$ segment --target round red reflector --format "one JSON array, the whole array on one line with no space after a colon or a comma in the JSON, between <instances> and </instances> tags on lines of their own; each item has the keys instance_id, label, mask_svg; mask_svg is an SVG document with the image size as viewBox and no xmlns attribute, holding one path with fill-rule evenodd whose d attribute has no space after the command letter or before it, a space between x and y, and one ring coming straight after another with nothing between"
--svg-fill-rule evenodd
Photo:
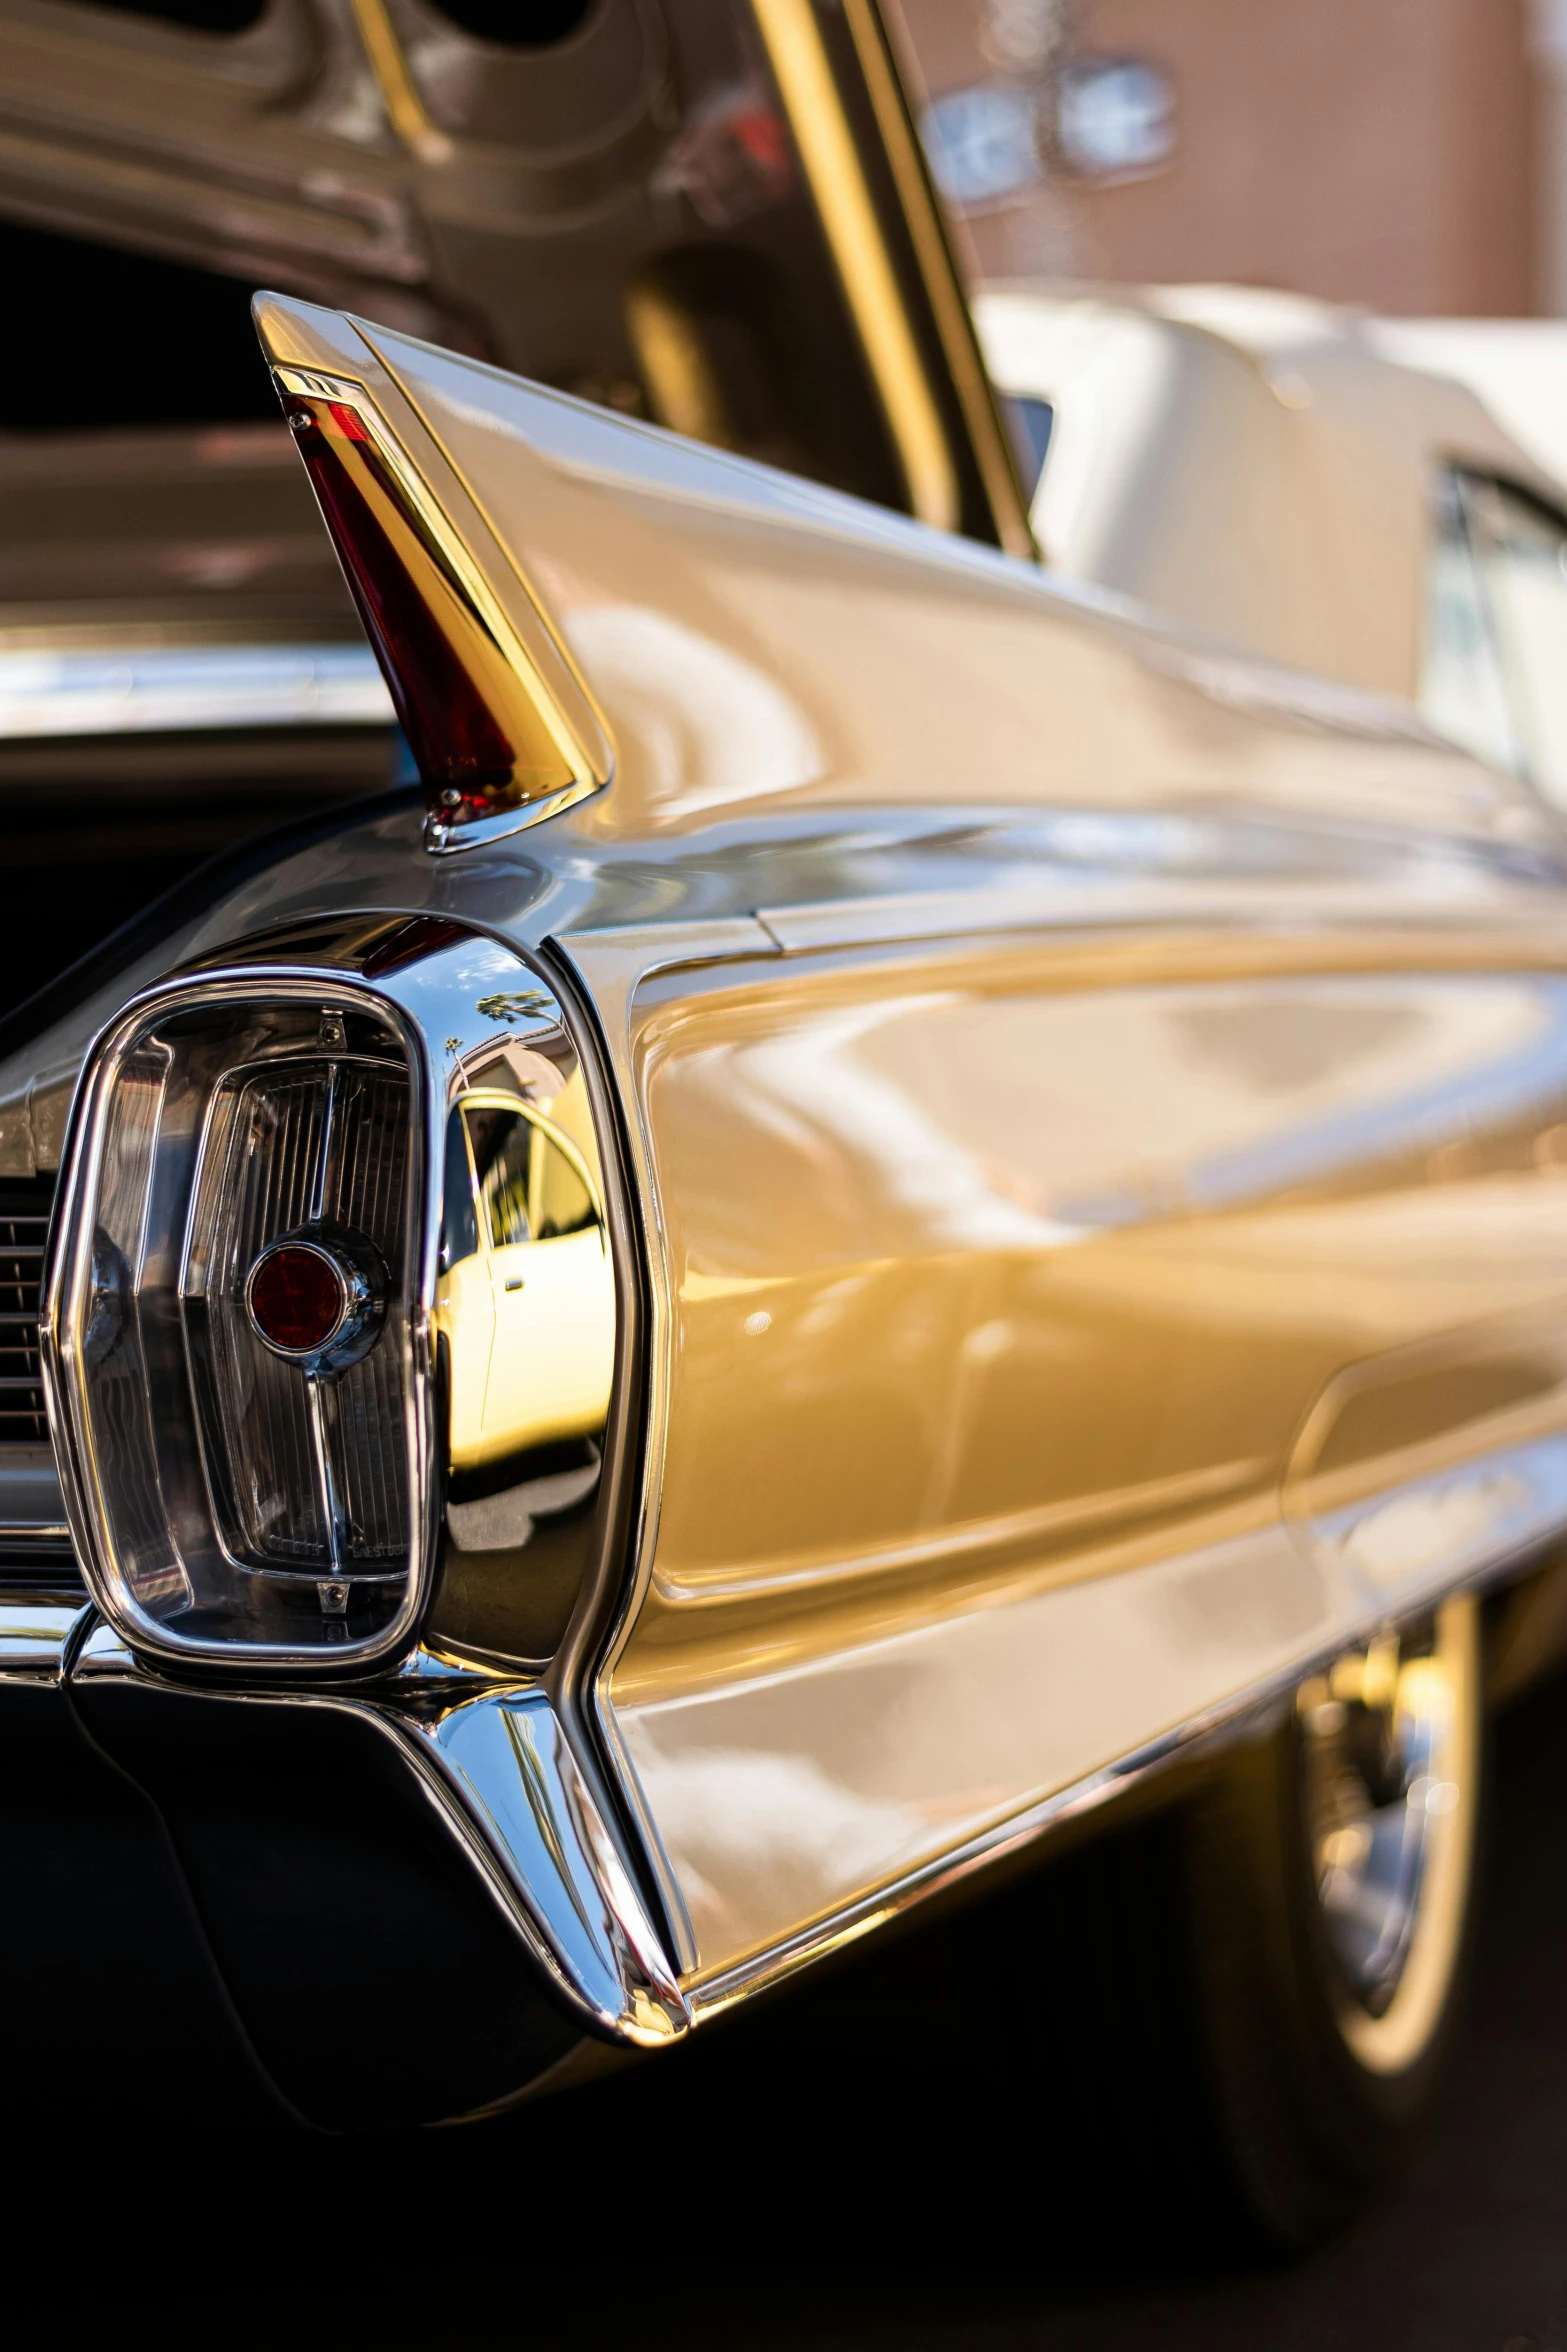
<instances>
[{"instance_id":1,"label":"round red reflector","mask_svg":"<svg viewBox=\"0 0 1567 2352\"><path fill-rule=\"evenodd\" d=\"M324 1250L303 1243L287 1242L273 1246L256 1261L246 1289L251 1318L261 1338L283 1353L309 1355L324 1346L339 1328L350 1302L342 1274Z\"/></svg>"}]
</instances>

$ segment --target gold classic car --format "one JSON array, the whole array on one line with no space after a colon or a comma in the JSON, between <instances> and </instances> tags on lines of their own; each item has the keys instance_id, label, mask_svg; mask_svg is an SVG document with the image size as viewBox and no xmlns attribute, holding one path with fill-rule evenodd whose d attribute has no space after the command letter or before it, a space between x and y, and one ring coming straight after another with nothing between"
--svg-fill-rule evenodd
<instances>
[{"instance_id":1,"label":"gold classic car","mask_svg":"<svg viewBox=\"0 0 1567 2352\"><path fill-rule=\"evenodd\" d=\"M126 239L239 216L290 289L255 301L264 360L410 753L406 780L208 866L10 1014L0 1075L9 1336L0 1720L12 1745L13 1971L83 1988L116 2044L236 2109L334 2128L487 2114L640 2051L652 2062L783 1983L923 1915L980 1937L1004 1877L1009 1927L974 1997L1029 2097L1057 2097L1062 2043L1134 2135L1166 2098L1186 2169L1280 2243L1309 2240L1389 2168L1430 2102L1461 2001L1483 1808L1482 1705L1548 1661L1564 1609L1552 1566L1567 1519L1567 839L1527 780L1461 752L1403 702L1267 661L1044 571L902 95L895 42L871 0L565 8L508 45L485 10L357 0L350 19L277 5L223 37L8 0L3 35L39 82L37 173L109 235L93 172L141 206ZM1131 1902L1113 1866L1052 1936L1077 1942L1082 2000L1045 2001L1036 1860L1127 1807L1165 1809L1173 1867ZM136 108L136 73L223 97L222 116ZM1157 2018L1199 2064L1161 2063Z\"/></svg>"}]
</instances>

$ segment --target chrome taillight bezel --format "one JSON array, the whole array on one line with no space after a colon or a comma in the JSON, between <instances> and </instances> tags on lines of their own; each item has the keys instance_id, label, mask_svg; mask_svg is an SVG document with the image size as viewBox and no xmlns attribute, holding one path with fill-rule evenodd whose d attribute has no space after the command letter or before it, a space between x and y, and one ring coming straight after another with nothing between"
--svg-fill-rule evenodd
<instances>
[{"instance_id":1,"label":"chrome taillight bezel","mask_svg":"<svg viewBox=\"0 0 1567 2352\"><path fill-rule=\"evenodd\" d=\"M220 963L174 975L130 999L89 1049L73 1108L47 1268L41 1331L45 1391L66 1509L87 1586L104 1619L135 1653L165 1664L317 1679L383 1668L411 1651L429 1607L440 1553L446 1435L439 1399L433 1320L441 1232L443 1159L449 1105L466 1090L473 1060L529 1024L572 1038L565 1012L548 980L517 952L490 936L441 919L393 917L359 919L360 942L345 940L343 920L322 920L322 962L270 960L259 940L252 961L242 942ZM371 1634L327 1646L184 1634L140 1605L120 1567L114 1532L95 1471L84 1349L109 1106L118 1073L156 1023L171 1024L187 1014L232 1015L237 1034L247 1012L266 1005L372 1018L393 1033L408 1066L410 1160L407 1187L407 1309L401 1339L409 1544L403 1592L392 1615Z\"/></svg>"}]
</instances>

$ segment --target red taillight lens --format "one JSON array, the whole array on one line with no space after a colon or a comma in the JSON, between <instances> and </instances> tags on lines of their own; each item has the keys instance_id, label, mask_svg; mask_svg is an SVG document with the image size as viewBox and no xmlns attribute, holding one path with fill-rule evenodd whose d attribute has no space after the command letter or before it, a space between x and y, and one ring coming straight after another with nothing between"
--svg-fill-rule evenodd
<instances>
[{"instance_id":1,"label":"red taillight lens","mask_svg":"<svg viewBox=\"0 0 1567 2352\"><path fill-rule=\"evenodd\" d=\"M324 1251L304 1244L282 1243L265 1252L252 1270L247 1287L247 1302L252 1320L260 1336L279 1351L304 1356L324 1348L346 1316L348 1302L346 1286L338 1270Z\"/></svg>"},{"instance_id":2,"label":"red taillight lens","mask_svg":"<svg viewBox=\"0 0 1567 2352\"><path fill-rule=\"evenodd\" d=\"M570 787L575 773L508 675L505 655L490 636L460 581L409 505L360 416L345 402L289 394L284 408L435 813L448 826L524 805Z\"/></svg>"}]
</instances>

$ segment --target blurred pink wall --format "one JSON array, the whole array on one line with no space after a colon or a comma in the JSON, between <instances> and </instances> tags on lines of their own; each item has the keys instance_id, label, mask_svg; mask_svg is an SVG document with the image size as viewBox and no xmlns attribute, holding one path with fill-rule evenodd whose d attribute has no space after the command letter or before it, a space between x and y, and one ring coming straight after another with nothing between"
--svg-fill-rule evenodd
<instances>
[{"instance_id":1,"label":"blurred pink wall","mask_svg":"<svg viewBox=\"0 0 1567 2352\"><path fill-rule=\"evenodd\" d=\"M1109 184L1064 183L967 223L979 267L987 274L1069 276L1123 281L1222 280L1278 285L1393 312L1518 314L1534 309L1538 279L1533 152L1540 95L1526 40L1525 0L1076 0L1074 53L1131 56L1163 66L1175 84L1179 131L1172 161L1144 178ZM987 0L902 0L931 91L957 87L993 72L980 53Z\"/></svg>"}]
</instances>

